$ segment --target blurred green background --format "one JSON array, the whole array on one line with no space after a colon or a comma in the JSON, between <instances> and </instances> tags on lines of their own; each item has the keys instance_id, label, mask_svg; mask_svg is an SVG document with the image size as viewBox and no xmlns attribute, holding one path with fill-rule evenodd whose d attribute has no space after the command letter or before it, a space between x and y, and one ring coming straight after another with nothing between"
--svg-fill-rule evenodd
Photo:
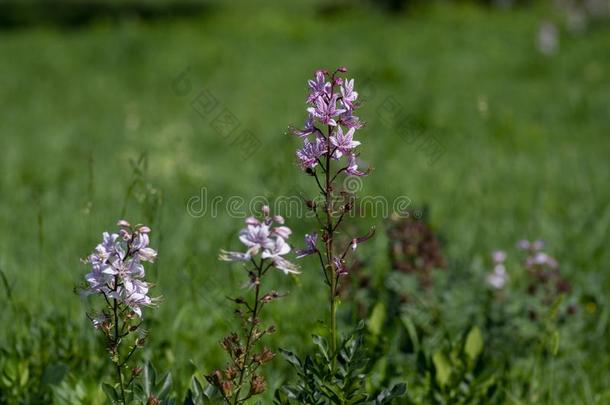
<instances>
[{"instance_id":1,"label":"blurred green background","mask_svg":"<svg viewBox=\"0 0 610 405\"><path fill-rule=\"evenodd\" d=\"M180 375L188 375L191 359L202 371L223 364L217 341L229 330L231 309L225 298L243 284L241 271L216 259L220 248L237 248L235 236L243 221L222 210L197 217L187 212L187 201L205 190L208 196L268 197L316 192L310 178L301 174L293 156L299 141L285 133L289 124L300 125L305 117L306 81L316 69L346 66L366 100L358 115L368 124L360 133L362 159L375 168L359 195L408 196L413 207L430 206L430 221L447 242L443 247L458 280L493 249L513 246L519 238L543 238L577 290L603 295L609 286L610 158L610 27L604 18L593 15L575 29L569 10L547 3L423 2L246 1L174 2L167 0L139 3L113 1L92 3L4 2L0 4L0 262L3 286L0 290L0 345L28 335L34 354L56 341L83 356L70 371L95 392L100 380L81 375L87 369L102 373L105 357L84 314L84 302L73 291L88 269L80 262L120 217L150 225L159 257L148 276L164 300L158 309L144 311L151 331L149 357ZM326 296L313 261L303 261L304 271L298 278L276 276L277 287L291 294L268 312L279 328L272 344L294 348L309 341L309 335L326 316ZM225 107L261 144L248 159L240 148L213 128L212 119ZM363 250L368 272L382 285L388 266L382 217L361 220L361 230L374 223L381 231ZM390 99L418 132L440 144L444 153L432 164L428 153L405 138L399 122L382 115ZM596 391L608 385L593 359L607 355L593 350L575 359ZM212 115L201 117L190 103L204 89L219 102ZM295 232L293 243L299 245L302 234L314 227L314 220L286 219ZM279 384L287 367L278 358L269 371L272 386ZM57 327L70 329L71 341L50 337ZM549 41L541 29L544 22L556 28ZM568 403L586 403L580 392Z\"/></svg>"}]
</instances>

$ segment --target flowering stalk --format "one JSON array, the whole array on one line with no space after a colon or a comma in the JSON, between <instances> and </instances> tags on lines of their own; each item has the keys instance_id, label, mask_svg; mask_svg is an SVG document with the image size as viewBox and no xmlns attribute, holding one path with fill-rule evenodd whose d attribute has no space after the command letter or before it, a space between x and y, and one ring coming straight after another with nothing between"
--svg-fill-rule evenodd
<instances>
[{"instance_id":1,"label":"flowering stalk","mask_svg":"<svg viewBox=\"0 0 610 405\"><path fill-rule=\"evenodd\" d=\"M358 107L357 100L358 94L354 89L354 80L346 80L339 76L348 70L340 66L331 74L321 70L317 71L313 80L308 81L309 93L306 102L309 106L306 110L309 114L303 129L290 128L293 134L303 139L303 147L296 152L297 158L302 169L315 179L323 202L320 207L315 201L307 201L309 208L314 212L319 224L324 246L322 253L316 245L318 233L314 232L305 236L306 247L296 253L299 258L314 254L318 256L325 282L329 288L330 320L329 330L332 353L332 370L336 368L337 338L337 325L336 320L338 291L341 277L347 275L346 259L349 252L355 250L360 242L364 242L372 236L373 230L366 236L351 239L350 243L342 249L336 251L335 238L345 215L349 214L353 208L353 196L346 189L335 194L337 178L341 174L360 177L369 174L358 169L357 158L354 150L361 143L354 140L355 131L362 127L360 119L352 114ZM342 156L347 159L341 161ZM340 163L335 166L334 161Z\"/></svg>"},{"instance_id":2,"label":"flowering stalk","mask_svg":"<svg viewBox=\"0 0 610 405\"><path fill-rule=\"evenodd\" d=\"M278 215L270 217L269 207L263 206L263 220L252 217L246 219L246 226L240 233L239 239L247 248L246 252L221 251L219 259L225 261L235 261L247 263L245 269L248 274L248 281L246 285L253 293L251 299L240 297L231 300L237 305L236 314L240 317L242 325L241 334L233 333L223 339L221 346L229 356L230 362L224 370L217 370L206 377L207 381L218 389L227 404L234 405L242 404L252 397L265 391L266 385L263 375L257 372L260 366L270 361L275 356L266 346L257 352L256 347L262 337L275 331L273 326L261 328L261 313L266 304L280 297L280 294L274 291L263 293L262 280L271 268L275 268L286 273L299 273L298 267L283 257L290 252L291 248L286 241L292 232L284 223L284 218Z\"/></svg>"},{"instance_id":3,"label":"flowering stalk","mask_svg":"<svg viewBox=\"0 0 610 405\"><path fill-rule=\"evenodd\" d=\"M118 393L114 387L104 385L105 391L111 390L110 397L122 404L127 404L126 392L142 369L137 367L132 368L129 379L124 378L123 372L136 351L144 345L146 333L142 328L142 306L153 306L158 299L149 297L148 292L151 285L144 280L145 274L143 262L153 262L158 252L148 246L150 229L143 225L133 226L126 221L122 220L117 223L120 229L118 233L103 232L103 240L88 257L85 262L91 266L91 272L85 276L87 286L83 288L83 296L96 295L103 298L104 307L101 311L87 314L95 329L100 330L106 339L107 349L115 368ZM122 350L126 343L129 350Z\"/></svg>"}]
</instances>

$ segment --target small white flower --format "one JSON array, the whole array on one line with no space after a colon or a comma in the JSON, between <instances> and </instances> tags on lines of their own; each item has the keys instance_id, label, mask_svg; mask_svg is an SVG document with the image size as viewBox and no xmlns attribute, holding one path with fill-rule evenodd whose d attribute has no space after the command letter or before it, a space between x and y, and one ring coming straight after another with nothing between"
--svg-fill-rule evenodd
<instances>
[{"instance_id":1,"label":"small white flower","mask_svg":"<svg viewBox=\"0 0 610 405\"><path fill-rule=\"evenodd\" d=\"M502 289L506 284L508 280L508 275L505 268L504 264L499 264L494 267L493 272L487 276L486 282L493 288L496 289Z\"/></svg>"},{"instance_id":2,"label":"small white flower","mask_svg":"<svg viewBox=\"0 0 610 405\"><path fill-rule=\"evenodd\" d=\"M278 236L273 243L273 245L267 249L264 250L261 256L263 259L270 258L275 258L279 256L282 256L290 252L291 248L285 241L282 237Z\"/></svg>"},{"instance_id":3,"label":"small white flower","mask_svg":"<svg viewBox=\"0 0 610 405\"><path fill-rule=\"evenodd\" d=\"M507 256L505 252L499 250L492 253L492 260L497 264L502 263L505 261Z\"/></svg>"}]
</instances>

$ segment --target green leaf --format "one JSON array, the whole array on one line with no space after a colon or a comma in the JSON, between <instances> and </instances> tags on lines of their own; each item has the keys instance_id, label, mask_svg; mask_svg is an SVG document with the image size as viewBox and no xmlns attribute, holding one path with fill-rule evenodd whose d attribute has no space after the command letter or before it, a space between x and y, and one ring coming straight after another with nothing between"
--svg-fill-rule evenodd
<instances>
[{"instance_id":1,"label":"green leaf","mask_svg":"<svg viewBox=\"0 0 610 405\"><path fill-rule=\"evenodd\" d=\"M292 352L281 348L279 350L285 359L295 367L298 369L302 368L301 367L301 363L297 356Z\"/></svg>"},{"instance_id":2,"label":"green leaf","mask_svg":"<svg viewBox=\"0 0 610 405\"><path fill-rule=\"evenodd\" d=\"M550 348L551 346L551 352L553 356L556 356L558 352L560 343L560 335L558 330L554 330L552 334L551 335Z\"/></svg>"},{"instance_id":3,"label":"green leaf","mask_svg":"<svg viewBox=\"0 0 610 405\"><path fill-rule=\"evenodd\" d=\"M451 366L445 355L441 351L437 351L433 356L433 361L436 372L436 381L441 387L445 387L449 381L451 374Z\"/></svg>"},{"instance_id":4,"label":"green leaf","mask_svg":"<svg viewBox=\"0 0 610 405\"><path fill-rule=\"evenodd\" d=\"M203 386L201 384L197 377L193 377L191 386L191 390L192 390L194 395L199 396L201 396L204 392Z\"/></svg>"},{"instance_id":5,"label":"green leaf","mask_svg":"<svg viewBox=\"0 0 610 405\"><path fill-rule=\"evenodd\" d=\"M166 399L167 395L168 395L172 385L172 377L170 372L166 372L161 379L161 382L155 386L155 388L156 396L160 399Z\"/></svg>"},{"instance_id":6,"label":"green leaf","mask_svg":"<svg viewBox=\"0 0 610 405\"><path fill-rule=\"evenodd\" d=\"M380 300L374 307L371 314L370 318L368 320L367 325L368 329L373 335L377 336L381 333L383 326L385 322L386 314L386 309L384 303Z\"/></svg>"},{"instance_id":7,"label":"green leaf","mask_svg":"<svg viewBox=\"0 0 610 405\"><path fill-rule=\"evenodd\" d=\"M400 317L401 321L408 333L410 339L412 343L414 352L418 352L420 348L420 344L416 328L410 316L406 314Z\"/></svg>"},{"instance_id":8,"label":"green leaf","mask_svg":"<svg viewBox=\"0 0 610 405\"><path fill-rule=\"evenodd\" d=\"M66 375L69 369L67 365L62 363L57 363L55 364L51 364L46 367L44 371L42 376L41 381L43 385L59 385L62 381Z\"/></svg>"},{"instance_id":9,"label":"green leaf","mask_svg":"<svg viewBox=\"0 0 610 405\"><path fill-rule=\"evenodd\" d=\"M106 383L102 383L102 389L108 398L109 399L113 402L118 402L119 400L119 396L117 392L114 387Z\"/></svg>"},{"instance_id":10,"label":"green leaf","mask_svg":"<svg viewBox=\"0 0 610 405\"><path fill-rule=\"evenodd\" d=\"M28 364L24 361L19 364L19 383L21 387L25 387L27 385L29 378L29 369Z\"/></svg>"},{"instance_id":11,"label":"green leaf","mask_svg":"<svg viewBox=\"0 0 610 405\"><path fill-rule=\"evenodd\" d=\"M482 334L478 326L474 326L467 335L464 348L465 352L471 361L475 361L481 353L483 349L483 339Z\"/></svg>"},{"instance_id":12,"label":"green leaf","mask_svg":"<svg viewBox=\"0 0 610 405\"><path fill-rule=\"evenodd\" d=\"M548 321L552 321L557 317L559 310L560 307L564 299L564 295L562 293L553 303L547 315L547 319Z\"/></svg>"},{"instance_id":13,"label":"green leaf","mask_svg":"<svg viewBox=\"0 0 610 405\"><path fill-rule=\"evenodd\" d=\"M325 339L320 336L316 335L312 335L313 342L320 350L321 355L322 354L324 358L327 362L331 360L330 359L328 351L328 345Z\"/></svg>"},{"instance_id":14,"label":"green leaf","mask_svg":"<svg viewBox=\"0 0 610 405\"><path fill-rule=\"evenodd\" d=\"M150 397L154 393L153 391L155 384L156 377L156 373L154 368L151 362L147 362L144 368L143 373L143 388L146 398Z\"/></svg>"},{"instance_id":15,"label":"green leaf","mask_svg":"<svg viewBox=\"0 0 610 405\"><path fill-rule=\"evenodd\" d=\"M204 403L210 405L220 403L222 402L222 397L220 392L216 387L211 384L209 384L205 387L203 395L204 399Z\"/></svg>"},{"instance_id":16,"label":"green leaf","mask_svg":"<svg viewBox=\"0 0 610 405\"><path fill-rule=\"evenodd\" d=\"M391 390L387 389L383 390L375 399L375 404L383 405L387 404L391 404L394 399L404 396L406 393L406 383L400 383L393 386Z\"/></svg>"}]
</instances>

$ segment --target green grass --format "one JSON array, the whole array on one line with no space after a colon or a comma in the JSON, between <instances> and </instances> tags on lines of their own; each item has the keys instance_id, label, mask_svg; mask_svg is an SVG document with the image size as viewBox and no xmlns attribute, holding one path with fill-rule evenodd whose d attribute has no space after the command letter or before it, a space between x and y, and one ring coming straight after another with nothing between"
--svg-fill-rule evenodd
<instances>
[{"instance_id":1,"label":"green grass","mask_svg":"<svg viewBox=\"0 0 610 405\"><path fill-rule=\"evenodd\" d=\"M145 153L148 165L144 187L139 183L128 200L126 219L151 223L160 258L150 274L164 300L159 309L146 312L152 320L151 340L157 361L182 372L190 359L206 371L223 363L217 342L227 330L225 296L241 284L240 271L216 260L218 249L232 247L242 220L225 214L192 218L186 212L186 201L205 187L209 196L275 197L315 188L294 164L295 139L284 134L288 123L300 124L304 118L304 82L317 67L348 66L357 83L365 77L375 85L375 95L359 114L369 125L361 131L362 157L375 168L360 195L408 196L414 204L431 206L431 220L447 241L446 256L461 263L463 275L492 249L512 246L519 237L544 238L578 291L602 293L609 287L610 172L608 168L610 121L610 30L603 26L579 36L562 32L559 54L549 57L539 55L534 43L541 10L496 11L465 6L424 10L403 16L388 16L371 9L355 9L325 16L300 6L282 8L243 6L239 8L221 8L203 17L143 24L133 20L73 30L43 28L0 32L0 217L0 267L12 286L19 313L2 304L1 325L20 324L25 310L34 315L53 313L82 321L81 337L93 335L86 324L81 300L71 291L87 270L79 261L120 216L133 173L129 161ZM293 348L307 341L315 323L326 318L326 297L313 262L305 262L305 273L297 279L277 277L279 286L291 295L269 311L281 330L273 344ZM196 89L207 89L263 142L256 156L246 160L188 105ZM383 101L392 95L447 150L435 165L429 165L426 154L403 140L396 129L381 122L377 112ZM387 269L383 231L365 250L371 264L368 270L381 280ZM608 387L594 360L605 353L589 352L573 365L583 370L595 392ZM184 98L172 91L172 82L189 65L194 91ZM151 204L138 202L138 195L150 195L162 202L158 210L146 209ZM299 235L315 225L290 221ZM574 390L569 403L585 401L584 394ZM277 359L274 385L285 368ZM365 224L382 224L382 218L368 218ZM12 331L3 325L0 340Z\"/></svg>"}]
</instances>

